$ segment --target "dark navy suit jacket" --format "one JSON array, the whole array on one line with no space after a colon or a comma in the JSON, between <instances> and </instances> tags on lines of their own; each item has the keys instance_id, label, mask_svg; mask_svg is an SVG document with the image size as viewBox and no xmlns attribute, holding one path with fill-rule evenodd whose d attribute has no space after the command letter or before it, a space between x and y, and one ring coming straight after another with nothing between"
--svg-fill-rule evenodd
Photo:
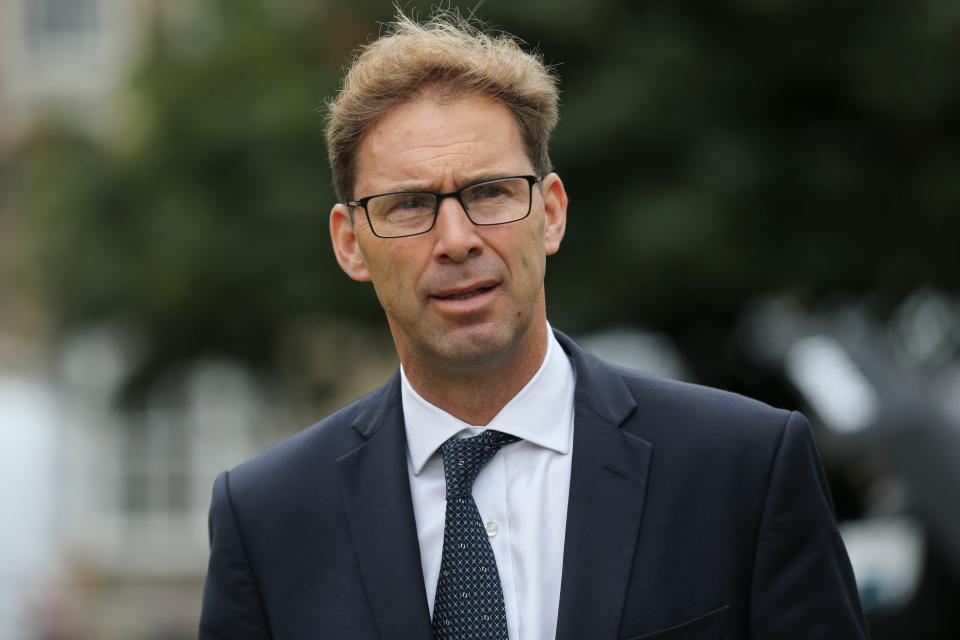
<instances>
[{"instance_id":1,"label":"dark navy suit jacket","mask_svg":"<svg viewBox=\"0 0 960 640\"><path fill-rule=\"evenodd\" d=\"M574 442L557 636L557 640L672 639L690 638L849 639L868 637L849 562L835 523L829 491L806 419L730 393L667 380L607 365L557 334L576 371ZM216 479L210 515L211 554L199 630L202 640L431 639L431 628L408 477L399 374L384 386Z\"/></svg>"}]
</instances>

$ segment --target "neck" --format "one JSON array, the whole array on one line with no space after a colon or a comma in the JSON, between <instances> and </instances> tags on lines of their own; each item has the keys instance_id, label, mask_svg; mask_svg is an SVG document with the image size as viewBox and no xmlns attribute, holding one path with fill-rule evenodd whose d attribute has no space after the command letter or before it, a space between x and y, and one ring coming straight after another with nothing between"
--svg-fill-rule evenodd
<instances>
[{"instance_id":1,"label":"neck","mask_svg":"<svg viewBox=\"0 0 960 640\"><path fill-rule=\"evenodd\" d=\"M463 368L447 366L427 366L412 360L403 362L404 372L411 386L427 401L468 424L475 426L486 426L502 409L534 376L542 364L546 354L548 334L545 320L537 326L532 326L516 351L480 364L475 363Z\"/></svg>"}]
</instances>

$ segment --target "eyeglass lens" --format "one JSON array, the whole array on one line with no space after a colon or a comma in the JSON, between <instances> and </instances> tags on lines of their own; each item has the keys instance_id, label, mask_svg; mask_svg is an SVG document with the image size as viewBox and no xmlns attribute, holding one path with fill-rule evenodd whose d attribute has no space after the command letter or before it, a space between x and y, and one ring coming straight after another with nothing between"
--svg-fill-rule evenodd
<instances>
[{"instance_id":1,"label":"eyeglass lens","mask_svg":"<svg viewBox=\"0 0 960 640\"><path fill-rule=\"evenodd\" d=\"M530 184L526 178L509 178L480 183L469 187L461 191L461 200L471 221L478 225L493 225L516 221L528 215L531 201ZM409 192L372 197L366 204L367 213L374 232L378 235L386 237L395 237L426 232L433 226L438 200L436 194L423 192Z\"/></svg>"}]
</instances>

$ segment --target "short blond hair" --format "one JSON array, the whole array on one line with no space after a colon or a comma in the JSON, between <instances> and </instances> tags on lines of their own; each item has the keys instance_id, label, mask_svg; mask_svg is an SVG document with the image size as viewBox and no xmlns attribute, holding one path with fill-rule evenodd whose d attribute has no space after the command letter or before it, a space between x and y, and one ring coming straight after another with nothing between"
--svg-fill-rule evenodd
<instances>
[{"instance_id":1,"label":"short blond hair","mask_svg":"<svg viewBox=\"0 0 960 640\"><path fill-rule=\"evenodd\" d=\"M559 98L556 77L537 52L525 52L513 36L503 33L493 34L450 11L435 12L426 22L418 22L400 13L384 35L360 49L345 73L341 90L328 104L326 139L334 189L341 203L351 198L356 178L358 148L370 126L393 107L426 94L450 99L472 93L487 95L503 103L516 117L526 152L537 173L543 175L552 169L548 151L549 138L557 123Z\"/></svg>"}]
</instances>

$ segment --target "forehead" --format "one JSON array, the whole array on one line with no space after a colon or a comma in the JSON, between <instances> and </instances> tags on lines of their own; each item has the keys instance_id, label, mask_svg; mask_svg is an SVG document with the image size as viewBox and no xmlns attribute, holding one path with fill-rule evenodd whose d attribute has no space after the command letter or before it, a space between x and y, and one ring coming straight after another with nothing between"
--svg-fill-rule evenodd
<instances>
[{"instance_id":1,"label":"forehead","mask_svg":"<svg viewBox=\"0 0 960 640\"><path fill-rule=\"evenodd\" d=\"M361 143L358 153L356 192L360 194L405 187L450 188L453 184L481 177L529 172L531 168L525 152L518 124L512 112L503 103L485 96L472 94L454 99L442 100L430 97L421 97L394 107L373 124Z\"/></svg>"}]
</instances>

